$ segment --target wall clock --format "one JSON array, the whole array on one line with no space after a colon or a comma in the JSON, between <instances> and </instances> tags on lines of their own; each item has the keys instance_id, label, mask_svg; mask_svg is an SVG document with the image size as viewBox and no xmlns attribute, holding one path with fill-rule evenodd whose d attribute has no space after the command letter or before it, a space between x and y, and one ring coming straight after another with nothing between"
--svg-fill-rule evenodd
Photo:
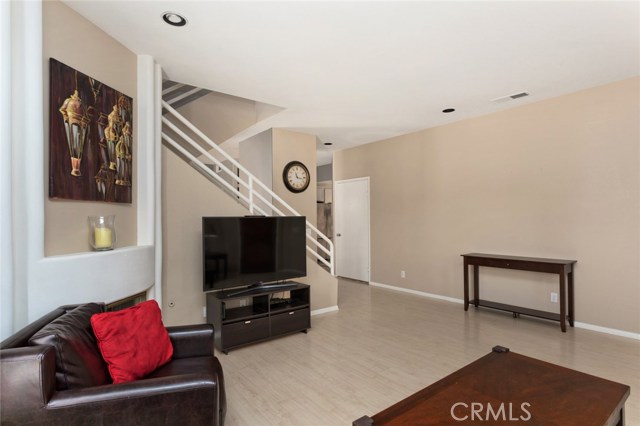
<instances>
[{"instance_id":1,"label":"wall clock","mask_svg":"<svg viewBox=\"0 0 640 426\"><path fill-rule=\"evenodd\" d=\"M302 163L298 161L291 161L284 167L283 174L283 180L286 187L290 192L299 193L305 191L309 185L310 181L310 174L306 166Z\"/></svg>"}]
</instances>

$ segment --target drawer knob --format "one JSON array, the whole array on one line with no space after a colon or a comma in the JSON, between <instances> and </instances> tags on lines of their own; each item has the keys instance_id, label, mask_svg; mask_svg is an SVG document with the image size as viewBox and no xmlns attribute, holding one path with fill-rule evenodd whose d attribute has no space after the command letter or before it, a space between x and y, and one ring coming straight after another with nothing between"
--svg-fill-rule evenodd
<instances>
[{"instance_id":1,"label":"drawer knob","mask_svg":"<svg viewBox=\"0 0 640 426\"><path fill-rule=\"evenodd\" d=\"M296 312L291 311L293 312L289 312L289 315L292 315Z\"/></svg>"},{"instance_id":2,"label":"drawer knob","mask_svg":"<svg viewBox=\"0 0 640 426\"><path fill-rule=\"evenodd\" d=\"M249 320L247 321L245 321L244 324L249 324L252 322Z\"/></svg>"}]
</instances>

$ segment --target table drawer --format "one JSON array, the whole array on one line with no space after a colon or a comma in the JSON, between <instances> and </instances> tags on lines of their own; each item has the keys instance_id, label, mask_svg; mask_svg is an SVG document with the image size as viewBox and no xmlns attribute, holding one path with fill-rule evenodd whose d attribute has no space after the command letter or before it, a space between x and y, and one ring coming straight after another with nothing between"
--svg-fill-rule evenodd
<instances>
[{"instance_id":1,"label":"table drawer","mask_svg":"<svg viewBox=\"0 0 640 426\"><path fill-rule=\"evenodd\" d=\"M272 335L277 335L292 332L305 330L310 328L310 312L309 308L304 309L294 310L271 316L271 331Z\"/></svg>"},{"instance_id":2,"label":"table drawer","mask_svg":"<svg viewBox=\"0 0 640 426\"><path fill-rule=\"evenodd\" d=\"M222 326L222 343L223 349L229 348L246 343L255 341L269 337L269 319L266 317L228 324Z\"/></svg>"}]
</instances>

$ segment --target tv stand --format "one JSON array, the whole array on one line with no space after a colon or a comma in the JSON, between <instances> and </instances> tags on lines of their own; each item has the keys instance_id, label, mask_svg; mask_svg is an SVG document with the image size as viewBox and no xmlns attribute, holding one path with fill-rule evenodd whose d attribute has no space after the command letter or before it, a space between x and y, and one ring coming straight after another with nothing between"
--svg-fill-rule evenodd
<instances>
[{"instance_id":1,"label":"tv stand","mask_svg":"<svg viewBox=\"0 0 640 426\"><path fill-rule=\"evenodd\" d=\"M294 288L298 283L290 282L268 283L259 282L250 285L249 287L226 294L228 298L229 297L248 293L253 291L256 289L278 289L278 291L284 291L284 289Z\"/></svg>"},{"instance_id":2,"label":"tv stand","mask_svg":"<svg viewBox=\"0 0 640 426\"><path fill-rule=\"evenodd\" d=\"M230 350L253 343L267 340L287 334L298 332L306 333L310 326L310 285L293 282L285 282L273 284L265 284L236 291L211 293L206 293L207 309L207 322L214 325L215 347L226 355ZM287 298L273 296L286 291L290 293Z\"/></svg>"}]
</instances>

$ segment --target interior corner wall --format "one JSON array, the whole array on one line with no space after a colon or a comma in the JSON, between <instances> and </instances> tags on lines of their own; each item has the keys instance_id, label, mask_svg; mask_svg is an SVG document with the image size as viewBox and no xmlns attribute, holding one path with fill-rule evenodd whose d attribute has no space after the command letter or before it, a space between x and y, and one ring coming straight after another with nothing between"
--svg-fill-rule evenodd
<instances>
[{"instance_id":1,"label":"interior corner wall","mask_svg":"<svg viewBox=\"0 0 640 426\"><path fill-rule=\"evenodd\" d=\"M277 195L315 226L317 222L316 195L317 190L316 159L316 136L282 129L272 129L273 155L273 165L272 190ZM309 170L311 180L308 188L303 193L293 193L285 187L283 179L283 170L287 163L294 160L302 162Z\"/></svg>"},{"instance_id":2,"label":"interior corner wall","mask_svg":"<svg viewBox=\"0 0 640 426\"><path fill-rule=\"evenodd\" d=\"M640 333L640 314L637 305L640 298L640 153L639 105L640 77L629 79L473 119L466 120L338 152L334 156L334 180L369 176L371 180L371 281L392 286L461 299L463 295L463 253L478 252L552 258L576 259L575 276L576 322L634 333ZM558 305L550 302L550 292L557 291L557 275L481 268L480 288L484 299L558 312ZM400 270L406 271L406 278L400 278Z\"/></svg>"},{"instance_id":3,"label":"interior corner wall","mask_svg":"<svg viewBox=\"0 0 640 426\"><path fill-rule=\"evenodd\" d=\"M137 108L137 56L121 44L60 1L43 1L42 5L43 23L43 53L44 87L43 100L45 104L44 125L44 170L45 188L48 188L49 112L49 58L53 58L88 75L134 99L134 112ZM133 173L132 204L125 204L49 199L45 193L45 255L49 256L89 251L87 216L116 214L117 247L135 246L137 242L137 211L138 171L134 162ZM133 148L134 161L139 153L138 116L134 113L133 120L134 135Z\"/></svg>"},{"instance_id":4,"label":"interior corner wall","mask_svg":"<svg viewBox=\"0 0 640 426\"><path fill-rule=\"evenodd\" d=\"M273 159L273 177L272 190L300 214L306 216L307 220L316 227L317 223L317 175L316 136L283 129L272 129ZM298 280L311 286L311 311L336 307L338 303L338 290L337 279L320 266L314 257L308 253L307 260L307 276ZM309 186L303 193L293 193L286 189L283 179L283 170L287 163L294 160L302 162L309 170L311 177Z\"/></svg>"}]
</instances>

